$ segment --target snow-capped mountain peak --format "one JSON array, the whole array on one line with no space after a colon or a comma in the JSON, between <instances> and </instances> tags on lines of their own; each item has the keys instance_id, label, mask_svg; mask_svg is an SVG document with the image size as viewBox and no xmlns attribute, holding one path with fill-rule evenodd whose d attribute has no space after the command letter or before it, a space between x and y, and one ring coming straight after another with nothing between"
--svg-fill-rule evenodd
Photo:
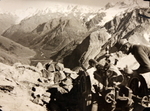
<instances>
[{"instance_id":1,"label":"snow-capped mountain peak","mask_svg":"<svg viewBox=\"0 0 150 111\"><path fill-rule=\"evenodd\" d=\"M42 9L38 9L33 7L31 7L25 10L17 10L13 12L10 12L14 15L17 15L19 17L17 21L18 24L21 20L22 20L26 18L28 18L35 15L44 15L50 13L61 13L67 16L68 14L73 13L75 16L77 12L78 13L81 13L79 14L84 15L84 13L89 13L98 12L99 8L98 7L94 8L96 7L83 6L71 4L70 5L62 4L64 5L58 4L56 5L47 7ZM1 13L1 9L0 11Z\"/></svg>"},{"instance_id":2,"label":"snow-capped mountain peak","mask_svg":"<svg viewBox=\"0 0 150 111\"><path fill-rule=\"evenodd\" d=\"M8 12L16 16L18 16L18 19L16 21L17 24L24 19L26 19L33 16L37 15L38 16L47 14L56 13L60 14L60 13L64 15L65 16L69 16L67 15L71 14L75 16L80 16L81 20L87 13L92 13L94 14L90 15L88 20L89 20L95 16L95 13L99 13L103 12L106 13L106 16L103 21L105 21L102 23L104 23L110 20L117 14L129 8L134 7L139 5L137 1L138 0L126 0L122 2L117 2L116 4L112 3L108 3L104 8L100 7L96 7L88 6L73 4L54 4L49 6L42 9L38 9L33 7L29 7L28 9L22 10L16 10L13 12ZM0 9L0 13L6 13L1 10Z\"/></svg>"}]
</instances>

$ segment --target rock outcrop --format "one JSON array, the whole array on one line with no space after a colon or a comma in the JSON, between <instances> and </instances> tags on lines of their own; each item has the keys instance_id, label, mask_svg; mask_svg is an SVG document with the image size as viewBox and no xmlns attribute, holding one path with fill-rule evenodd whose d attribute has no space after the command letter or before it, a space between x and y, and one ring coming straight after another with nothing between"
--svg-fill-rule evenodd
<instances>
[{"instance_id":1,"label":"rock outcrop","mask_svg":"<svg viewBox=\"0 0 150 111\"><path fill-rule=\"evenodd\" d=\"M78 45L74 51L73 51L71 55L67 56L64 60L64 63L66 67L68 67L72 68L79 67L82 63L87 69L88 65L88 60L92 58L92 59L96 59L96 56L100 54L101 56L105 54L105 52L101 52L101 48L104 44L110 37L109 33L107 32L105 28L101 28L103 29L100 29L96 31L91 34L84 40L83 41L80 45Z\"/></svg>"},{"instance_id":2,"label":"rock outcrop","mask_svg":"<svg viewBox=\"0 0 150 111\"><path fill-rule=\"evenodd\" d=\"M51 72L48 70L46 70L44 66L42 67L44 68L27 65L25 65L20 63L16 63L12 66L3 64L4 63L0 63L0 79L1 83L0 88L0 110L5 110L9 111L13 110L20 111L26 111L24 110L32 111L36 109L38 111L47 111L47 106L51 100L51 92L47 91L52 88L53 88L57 89L60 94L65 94L69 92L70 92L73 87L73 79L75 79L79 76L77 74L69 69L64 67L62 63L56 63L54 67L58 70L54 72L49 73ZM51 76L50 78L50 74L54 74L54 78L53 80ZM48 72L48 76L44 76L44 73ZM61 75L65 75L64 77L63 80ZM59 69L60 71L62 73L59 73ZM37 66L39 66L40 62Z\"/></svg>"}]
</instances>

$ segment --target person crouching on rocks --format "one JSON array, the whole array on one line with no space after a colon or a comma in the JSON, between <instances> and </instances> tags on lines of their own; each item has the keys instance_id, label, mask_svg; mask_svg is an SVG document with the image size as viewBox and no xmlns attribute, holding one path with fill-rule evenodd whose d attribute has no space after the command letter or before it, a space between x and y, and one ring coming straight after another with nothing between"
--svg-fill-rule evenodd
<instances>
[{"instance_id":1,"label":"person crouching on rocks","mask_svg":"<svg viewBox=\"0 0 150 111\"><path fill-rule=\"evenodd\" d=\"M118 40L118 41L115 46L117 47L120 52L121 50L124 54L128 54L127 55L131 53L135 58L139 64L140 65L138 69L134 70L131 69L127 67L124 69L125 72L129 74L139 74L143 73L150 72L150 47L143 45L138 45L129 43L127 39L122 39Z\"/></svg>"}]
</instances>

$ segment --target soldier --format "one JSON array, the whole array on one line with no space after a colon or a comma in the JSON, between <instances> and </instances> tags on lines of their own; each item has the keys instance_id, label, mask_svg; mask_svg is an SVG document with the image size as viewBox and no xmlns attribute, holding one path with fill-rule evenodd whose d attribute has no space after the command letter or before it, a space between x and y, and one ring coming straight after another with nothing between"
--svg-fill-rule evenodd
<instances>
[{"instance_id":1,"label":"soldier","mask_svg":"<svg viewBox=\"0 0 150 111\"><path fill-rule=\"evenodd\" d=\"M116 47L120 50L118 51L122 51L123 53L128 55L130 53L133 55L139 64L140 65L138 69L134 70L129 69L128 67L124 69L126 70L125 71L129 74L133 74L142 73L150 72L150 47L142 45L137 45L129 43L126 39L122 39L120 40L116 43Z\"/></svg>"}]
</instances>

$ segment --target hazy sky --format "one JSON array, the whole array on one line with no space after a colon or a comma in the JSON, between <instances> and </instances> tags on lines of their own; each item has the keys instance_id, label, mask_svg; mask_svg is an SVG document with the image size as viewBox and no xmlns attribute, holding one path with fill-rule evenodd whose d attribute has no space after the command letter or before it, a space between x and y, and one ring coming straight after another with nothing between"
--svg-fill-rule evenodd
<instances>
[{"instance_id":1,"label":"hazy sky","mask_svg":"<svg viewBox=\"0 0 150 111\"><path fill-rule=\"evenodd\" d=\"M7 11L12 11L18 9L26 9L32 7L38 8L42 8L46 7L45 8L50 6L50 4L54 3L52 4L56 4L53 2L67 3L71 3L83 5L89 5L99 7L101 7L105 5L109 2L115 2L113 3L120 1L125 1L123 0L0 0L0 9ZM139 0L137 1L143 2L143 0ZM147 3L148 5L148 2Z\"/></svg>"}]
</instances>

